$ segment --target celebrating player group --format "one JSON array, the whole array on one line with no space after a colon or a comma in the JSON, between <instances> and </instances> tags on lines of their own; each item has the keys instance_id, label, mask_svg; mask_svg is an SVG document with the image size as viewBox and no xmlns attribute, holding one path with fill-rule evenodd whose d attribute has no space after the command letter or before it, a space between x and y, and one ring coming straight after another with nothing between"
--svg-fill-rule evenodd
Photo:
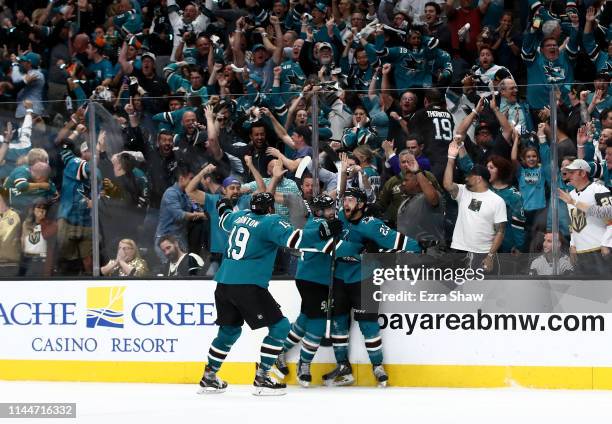
<instances>
[{"instance_id":1,"label":"celebrating player group","mask_svg":"<svg viewBox=\"0 0 612 424\"><path fill-rule=\"evenodd\" d=\"M323 376L324 384L331 386L351 385L354 381L348 357L349 331L349 320L351 309L363 335L375 378L380 386L388 385L388 377L383 366L382 340L376 314L360 311L361 252L375 245L381 249L420 253L420 247L416 241L387 227L382 221L366 214L366 192L356 188L348 188L339 199L342 209L337 214L335 200L325 194L313 198L311 213L303 229L297 229L275 213L273 195L265 192L256 194L252 197L249 210L234 211L230 199L221 199L217 204L220 228L230 234L221 266L215 276L217 284L215 292L218 332L209 349L208 360L200 384L200 393L221 393L227 388L227 383L219 378L217 374L233 345L239 339L245 321L252 330L268 327L268 333L262 342L254 382L254 395L285 395L286 384L282 382L289 372L285 359L285 353L300 343L297 379L299 384L307 388L312 382L310 366L327 328L331 328L331 338L337 365L333 371ZM291 325L268 290L278 247L302 250L296 274L296 284L302 300L299 316Z\"/></svg>"}]
</instances>

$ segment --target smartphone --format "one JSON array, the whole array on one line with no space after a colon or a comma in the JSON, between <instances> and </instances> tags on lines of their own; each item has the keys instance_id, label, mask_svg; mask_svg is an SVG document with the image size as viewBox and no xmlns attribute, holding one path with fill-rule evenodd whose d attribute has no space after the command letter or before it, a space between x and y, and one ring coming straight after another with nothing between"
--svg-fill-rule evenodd
<instances>
[{"instance_id":1,"label":"smartphone","mask_svg":"<svg viewBox=\"0 0 612 424\"><path fill-rule=\"evenodd\" d=\"M533 19L532 26L535 29L540 29L542 23L542 19L538 16Z\"/></svg>"}]
</instances>

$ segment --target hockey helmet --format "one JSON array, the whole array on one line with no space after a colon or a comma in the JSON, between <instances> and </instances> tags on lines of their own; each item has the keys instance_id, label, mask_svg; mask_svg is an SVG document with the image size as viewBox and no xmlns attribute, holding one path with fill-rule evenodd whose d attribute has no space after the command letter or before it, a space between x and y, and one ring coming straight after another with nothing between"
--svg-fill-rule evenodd
<instances>
[{"instance_id":1,"label":"hockey helmet","mask_svg":"<svg viewBox=\"0 0 612 424\"><path fill-rule=\"evenodd\" d=\"M271 193L265 192L261 192L253 195L250 202L250 207L251 211L255 213L260 215L264 215L268 213L270 208L274 206L274 197Z\"/></svg>"},{"instance_id":2,"label":"hockey helmet","mask_svg":"<svg viewBox=\"0 0 612 424\"><path fill-rule=\"evenodd\" d=\"M326 194L321 194L314 197L312 202L313 204L313 208L316 210L323 210L325 209L334 207L335 203L334 199L328 195Z\"/></svg>"},{"instance_id":3,"label":"hockey helmet","mask_svg":"<svg viewBox=\"0 0 612 424\"><path fill-rule=\"evenodd\" d=\"M360 202L364 203L364 206L367 202L367 196L364 190L361 189L357 187L350 187L346 189L344 193L344 197L352 197L356 198L358 202Z\"/></svg>"}]
</instances>

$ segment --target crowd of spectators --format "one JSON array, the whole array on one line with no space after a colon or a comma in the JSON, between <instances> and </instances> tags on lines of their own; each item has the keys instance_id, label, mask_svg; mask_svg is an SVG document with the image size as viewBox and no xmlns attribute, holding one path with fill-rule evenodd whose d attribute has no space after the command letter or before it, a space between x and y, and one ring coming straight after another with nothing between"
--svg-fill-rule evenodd
<instances>
[{"instance_id":1,"label":"crowd of spectators","mask_svg":"<svg viewBox=\"0 0 612 424\"><path fill-rule=\"evenodd\" d=\"M213 275L224 255L228 236L217 227L216 202L223 197L231 199L236 209L248 208L251 194L265 190L275 194L276 212L298 227L304 225L314 193L323 191L338 199L348 187L359 187L367 193L367 213L384 218L389 225L420 241L429 254L466 253L469 264L497 274L552 274L554 179L563 192L558 210L558 239L562 249L559 272L604 275L612 269L612 224L605 212L587 213L590 207L612 206L612 1L597 0L197 0L0 0L0 268L5 276L38 277L92 275L94 233L99 234L100 274L127 277ZM278 252L276 272L291 275L297 259L296 252ZM93 230L93 207L98 211L99 227Z\"/></svg>"}]
</instances>

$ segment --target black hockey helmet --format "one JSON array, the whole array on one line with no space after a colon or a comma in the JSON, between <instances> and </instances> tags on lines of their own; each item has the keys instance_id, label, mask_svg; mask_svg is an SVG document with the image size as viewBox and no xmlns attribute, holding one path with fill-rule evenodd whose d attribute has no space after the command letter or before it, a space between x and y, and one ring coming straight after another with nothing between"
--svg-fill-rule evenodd
<instances>
[{"instance_id":1,"label":"black hockey helmet","mask_svg":"<svg viewBox=\"0 0 612 424\"><path fill-rule=\"evenodd\" d=\"M265 192L261 192L253 195L250 202L250 207L251 211L259 215L263 215L268 213L270 208L274 206L274 197L271 193Z\"/></svg>"},{"instance_id":2,"label":"black hockey helmet","mask_svg":"<svg viewBox=\"0 0 612 424\"><path fill-rule=\"evenodd\" d=\"M314 197L312 202L314 211L315 210L323 210L325 209L334 207L335 203L334 199L328 195L326 194L321 194Z\"/></svg>"},{"instance_id":3,"label":"black hockey helmet","mask_svg":"<svg viewBox=\"0 0 612 424\"><path fill-rule=\"evenodd\" d=\"M361 189L357 187L350 187L346 189L344 193L344 197L354 197L356 198L358 202L360 202L364 203L364 206L367 202L367 196L364 190Z\"/></svg>"}]
</instances>

